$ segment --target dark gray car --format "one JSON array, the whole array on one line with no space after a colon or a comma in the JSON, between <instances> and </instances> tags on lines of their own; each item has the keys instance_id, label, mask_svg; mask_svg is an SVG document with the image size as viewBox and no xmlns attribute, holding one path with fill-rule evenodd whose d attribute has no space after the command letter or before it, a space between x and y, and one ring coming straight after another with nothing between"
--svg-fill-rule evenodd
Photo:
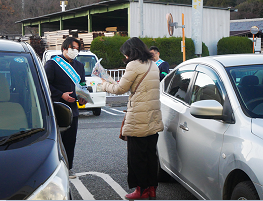
<instances>
[{"instance_id":1,"label":"dark gray car","mask_svg":"<svg viewBox=\"0 0 263 201\"><path fill-rule=\"evenodd\" d=\"M70 199L71 197L68 173L68 167L67 160L60 134L60 129L66 129L70 126L72 119L71 109L67 106L61 103L52 103L51 101L49 88L44 70L38 57L30 45L26 43L21 43L5 40L0 40L0 159L1 163L0 168L0 200L15 200L30 199L55 200Z\"/></svg>"}]
</instances>

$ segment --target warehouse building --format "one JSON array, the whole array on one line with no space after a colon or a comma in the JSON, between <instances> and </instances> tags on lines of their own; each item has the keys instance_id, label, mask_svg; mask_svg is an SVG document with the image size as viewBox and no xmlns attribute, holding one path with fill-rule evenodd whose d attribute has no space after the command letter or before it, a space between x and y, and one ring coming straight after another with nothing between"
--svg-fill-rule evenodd
<instances>
[{"instance_id":1,"label":"warehouse building","mask_svg":"<svg viewBox=\"0 0 263 201\"><path fill-rule=\"evenodd\" d=\"M38 27L39 33L43 37L45 32L61 30L80 30L88 32L105 31L103 32L109 31L125 33L126 32L128 36L133 37L138 36L158 38L159 37L169 37L166 16L167 13L171 13L173 17L173 21L178 23L178 25L182 25L182 12L185 17L185 36L190 39L191 37L192 6L172 3L144 1L143 4L143 36L141 32L139 0L111 0L88 5L77 8L28 19L24 19L18 22L22 24L22 31L25 35L25 27ZM211 56L217 54L217 42L223 37L228 37L230 32L230 9L225 8L203 7L203 14L202 40L208 47ZM182 37L182 29L179 28L174 30L173 36L178 37Z\"/></svg>"},{"instance_id":2,"label":"warehouse building","mask_svg":"<svg viewBox=\"0 0 263 201\"><path fill-rule=\"evenodd\" d=\"M250 38L253 42L253 35L251 32L251 28L255 26L258 28L258 33L256 34L254 34L254 47L255 53L261 53L263 45L262 46L263 40L262 41L263 35L262 31L263 27L263 18L255 18L253 19L247 19L231 20L230 23L230 36L241 36Z\"/></svg>"}]
</instances>

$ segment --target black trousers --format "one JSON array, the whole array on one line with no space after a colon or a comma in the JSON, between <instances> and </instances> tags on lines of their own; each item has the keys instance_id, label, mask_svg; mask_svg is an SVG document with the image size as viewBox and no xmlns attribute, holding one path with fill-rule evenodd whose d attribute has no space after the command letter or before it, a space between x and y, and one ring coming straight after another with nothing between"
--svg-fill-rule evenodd
<instances>
[{"instance_id":1,"label":"black trousers","mask_svg":"<svg viewBox=\"0 0 263 201\"><path fill-rule=\"evenodd\" d=\"M158 161L156 153L156 147L159 134L157 132L156 134L145 137L128 137L127 145L128 147L128 182L129 188L134 188L138 186L139 186L144 189L150 186L157 186L158 184L157 175Z\"/></svg>"},{"instance_id":2,"label":"black trousers","mask_svg":"<svg viewBox=\"0 0 263 201\"><path fill-rule=\"evenodd\" d=\"M69 164L69 169L72 169L73 165L74 152L76 141L77 132L78 126L78 116L74 117L73 116L73 120L70 128L67 130L63 132L61 132L63 145L64 145L66 152Z\"/></svg>"}]
</instances>

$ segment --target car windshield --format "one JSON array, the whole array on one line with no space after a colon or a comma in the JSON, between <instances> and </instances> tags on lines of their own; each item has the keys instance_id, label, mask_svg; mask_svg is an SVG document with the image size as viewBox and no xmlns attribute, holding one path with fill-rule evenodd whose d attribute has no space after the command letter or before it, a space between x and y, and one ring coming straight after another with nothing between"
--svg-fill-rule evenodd
<instances>
[{"instance_id":1,"label":"car windshield","mask_svg":"<svg viewBox=\"0 0 263 201\"><path fill-rule=\"evenodd\" d=\"M255 118L262 118L263 116L263 65L252 65L250 66L242 66L227 68L226 69L229 75L232 80L233 86L236 90L237 91L237 95L243 107L247 112L248 115Z\"/></svg>"},{"instance_id":2,"label":"car windshield","mask_svg":"<svg viewBox=\"0 0 263 201\"><path fill-rule=\"evenodd\" d=\"M0 139L11 135L18 132L31 130L35 128L44 128L46 123L45 116L47 115L46 113L44 99L40 89L40 85L35 66L30 55L28 54L0 52L0 120Z\"/></svg>"},{"instance_id":3,"label":"car windshield","mask_svg":"<svg viewBox=\"0 0 263 201\"><path fill-rule=\"evenodd\" d=\"M85 76L91 76L91 75L93 68L95 65L97 61L95 56L91 55L78 55L76 59L82 63L84 64L85 74Z\"/></svg>"}]
</instances>

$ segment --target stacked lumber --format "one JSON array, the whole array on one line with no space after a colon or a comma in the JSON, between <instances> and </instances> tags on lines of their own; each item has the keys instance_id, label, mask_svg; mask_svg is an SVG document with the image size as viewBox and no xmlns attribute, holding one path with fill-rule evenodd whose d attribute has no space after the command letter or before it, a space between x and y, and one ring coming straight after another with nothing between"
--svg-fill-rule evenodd
<instances>
[{"instance_id":1,"label":"stacked lumber","mask_svg":"<svg viewBox=\"0 0 263 201\"><path fill-rule=\"evenodd\" d=\"M90 48L91 43L93 40L93 33L91 32L89 33L78 33L78 36L81 40L82 38L83 44L83 46L85 50L91 49Z\"/></svg>"},{"instance_id":2,"label":"stacked lumber","mask_svg":"<svg viewBox=\"0 0 263 201\"><path fill-rule=\"evenodd\" d=\"M59 50L61 49L61 45L63 41L64 41L67 36L70 36L70 31L68 30L57 30L59 31L44 32L44 37L43 37L47 42L46 41L47 45L47 48L50 50Z\"/></svg>"},{"instance_id":3,"label":"stacked lumber","mask_svg":"<svg viewBox=\"0 0 263 201\"><path fill-rule=\"evenodd\" d=\"M112 37L116 34L113 32L107 32L103 34L107 37Z\"/></svg>"},{"instance_id":4,"label":"stacked lumber","mask_svg":"<svg viewBox=\"0 0 263 201\"><path fill-rule=\"evenodd\" d=\"M106 27L106 31L109 32L117 32L117 27Z\"/></svg>"},{"instance_id":5,"label":"stacked lumber","mask_svg":"<svg viewBox=\"0 0 263 201\"><path fill-rule=\"evenodd\" d=\"M104 32L106 31L95 32L91 32L75 30L57 30L59 31L44 32L44 37L42 37L43 40L47 49L52 50L60 50L61 48L61 46L66 37L70 36L79 39L81 42L81 49L88 50L90 49L91 43L95 37L102 36L110 37L115 36L113 35L118 34L121 32L112 31ZM109 29L107 30L117 30L117 27L108 27Z\"/></svg>"}]
</instances>

